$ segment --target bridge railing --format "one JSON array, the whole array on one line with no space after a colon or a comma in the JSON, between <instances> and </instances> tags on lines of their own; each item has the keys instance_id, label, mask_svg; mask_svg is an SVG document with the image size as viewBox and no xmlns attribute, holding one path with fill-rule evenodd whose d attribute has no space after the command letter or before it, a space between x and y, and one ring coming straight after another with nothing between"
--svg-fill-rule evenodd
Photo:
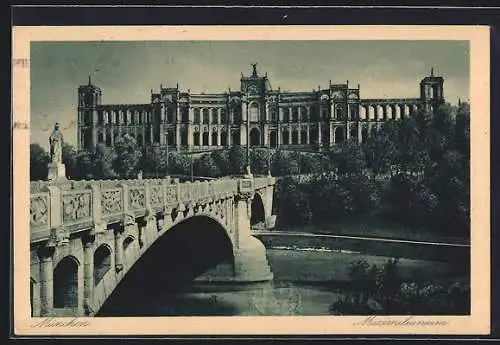
<instances>
[{"instance_id":1,"label":"bridge railing","mask_svg":"<svg viewBox=\"0 0 500 345\"><path fill-rule=\"evenodd\" d=\"M198 181L181 183L177 180L165 179L146 179L142 180L104 180L49 182L39 181L30 183L30 236L31 242L47 240L52 236L68 236L73 233L121 221L127 216L136 217L144 216L149 212L163 212L166 207L176 208L181 203L185 203L218 200L238 193L240 179L221 179L202 182ZM274 183L273 178L254 178L252 188L258 189Z\"/></svg>"}]
</instances>

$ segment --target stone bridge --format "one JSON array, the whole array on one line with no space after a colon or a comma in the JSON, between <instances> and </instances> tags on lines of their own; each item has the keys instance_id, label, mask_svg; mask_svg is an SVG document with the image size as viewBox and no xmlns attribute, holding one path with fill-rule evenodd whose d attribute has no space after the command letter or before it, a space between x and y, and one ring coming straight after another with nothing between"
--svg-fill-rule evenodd
<instances>
[{"instance_id":1,"label":"stone bridge","mask_svg":"<svg viewBox=\"0 0 500 345\"><path fill-rule=\"evenodd\" d=\"M142 258L154 244L168 237L170 233L189 233L189 227L198 229L185 238L200 248L205 244L196 241L200 238L219 237L226 241L231 258L205 269L191 278L224 281L263 281L272 279L273 275L268 265L265 249L261 242L251 235L251 223L262 222L269 228L273 228L275 217L272 213L274 178L246 176L241 178L227 178L210 181L181 183L177 180L161 179L127 180L30 182L30 241L31 265L30 269L31 305L33 316L92 316L97 312L138 260ZM159 261L154 269L162 269ZM155 257L161 260L162 253L160 249L160 255Z\"/></svg>"}]
</instances>

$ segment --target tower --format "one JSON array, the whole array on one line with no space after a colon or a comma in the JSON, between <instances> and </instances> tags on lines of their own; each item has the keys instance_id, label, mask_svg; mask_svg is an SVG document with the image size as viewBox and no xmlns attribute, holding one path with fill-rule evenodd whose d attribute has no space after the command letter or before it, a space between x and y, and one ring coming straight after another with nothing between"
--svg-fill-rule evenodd
<instances>
[{"instance_id":1,"label":"tower","mask_svg":"<svg viewBox=\"0 0 500 345\"><path fill-rule=\"evenodd\" d=\"M79 86L78 91L78 129L77 133L78 149L86 149L90 150L96 148L97 140L98 113L97 109L101 104L102 90L96 86L92 84L90 75L88 78L88 84Z\"/></svg>"},{"instance_id":2,"label":"tower","mask_svg":"<svg viewBox=\"0 0 500 345\"><path fill-rule=\"evenodd\" d=\"M420 96L423 103L427 106L436 106L440 104L444 103L443 86L444 81L443 77L434 75L434 70L432 67L430 75L423 78L420 83Z\"/></svg>"}]
</instances>

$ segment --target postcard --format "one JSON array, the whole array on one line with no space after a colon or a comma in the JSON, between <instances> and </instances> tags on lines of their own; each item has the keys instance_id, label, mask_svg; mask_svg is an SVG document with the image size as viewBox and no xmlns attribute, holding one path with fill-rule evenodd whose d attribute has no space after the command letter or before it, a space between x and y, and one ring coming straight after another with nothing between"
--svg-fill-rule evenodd
<instances>
[{"instance_id":1,"label":"postcard","mask_svg":"<svg viewBox=\"0 0 500 345\"><path fill-rule=\"evenodd\" d=\"M490 330L490 193L489 27L476 26L91 26L87 27L13 27L13 312L15 335L144 335L167 336L196 335L300 335L423 334L431 335L488 334Z\"/></svg>"}]
</instances>

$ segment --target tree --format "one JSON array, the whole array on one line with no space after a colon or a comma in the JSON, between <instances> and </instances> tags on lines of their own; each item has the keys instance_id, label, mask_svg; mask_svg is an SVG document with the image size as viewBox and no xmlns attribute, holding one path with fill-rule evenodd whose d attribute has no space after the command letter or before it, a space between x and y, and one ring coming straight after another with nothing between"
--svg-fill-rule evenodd
<instances>
[{"instance_id":1,"label":"tree","mask_svg":"<svg viewBox=\"0 0 500 345\"><path fill-rule=\"evenodd\" d=\"M117 138L114 144L114 148L116 155L113 166L115 171L122 177L127 178L135 178L136 176L138 165L140 161L142 156L142 152L138 148L136 141L131 135L125 134L123 137Z\"/></svg>"},{"instance_id":2,"label":"tree","mask_svg":"<svg viewBox=\"0 0 500 345\"><path fill-rule=\"evenodd\" d=\"M268 169L270 170L269 164L270 162L270 155L269 150L260 148L257 148L252 150L250 155L251 167L252 173L257 174L267 174Z\"/></svg>"},{"instance_id":3,"label":"tree","mask_svg":"<svg viewBox=\"0 0 500 345\"><path fill-rule=\"evenodd\" d=\"M117 157L115 153L112 148L106 147L106 144L101 143L96 146L95 152L92 156L92 173L95 179L104 179L113 178L117 176L113 166ZM123 175L128 177L131 175Z\"/></svg>"},{"instance_id":4,"label":"tree","mask_svg":"<svg viewBox=\"0 0 500 345\"><path fill-rule=\"evenodd\" d=\"M142 164L142 169L148 176L152 176L156 178L163 176L166 171L166 163L167 163L165 151L157 144L146 147L143 155Z\"/></svg>"},{"instance_id":5,"label":"tree","mask_svg":"<svg viewBox=\"0 0 500 345\"><path fill-rule=\"evenodd\" d=\"M199 176L210 177L218 177L220 176L220 172L211 155L209 154L204 154L196 160L194 164L194 168L195 174Z\"/></svg>"},{"instance_id":6,"label":"tree","mask_svg":"<svg viewBox=\"0 0 500 345\"><path fill-rule=\"evenodd\" d=\"M468 158L470 154L470 108L469 104L465 102L461 102L458 108L455 122L454 133L454 144L457 150L463 154Z\"/></svg>"},{"instance_id":7,"label":"tree","mask_svg":"<svg viewBox=\"0 0 500 345\"><path fill-rule=\"evenodd\" d=\"M191 175L191 169L192 157L184 154L180 154L176 152L169 152L168 157L169 173L173 175Z\"/></svg>"},{"instance_id":8,"label":"tree","mask_svg":"<svg viewBox=\"0 0 500 345\"><path fill-rule=\"evenodd\" d=\"M229 151L226 149L222 149L224 150L219 150L211 152L211 155L214 162L217 166L222 176L226 176L231 174L232 170Z\"/></svg>"},{"instance_id":9,"label":"tree","mask_svg":"<svg viewBox=\"0 0 500 345\"><path fill-rule=\"evenodd\" d=\"M71 178L76 180L87 179L94 179L94 158L92 154L86 150L81 150L77 152L75 162L75 171L71 176ZM96 178L103 178L103 176L99 176Z\"/></svg>"},{"instance_id":10,"label":"tree","mask_svg":"<svg viewBox=\"0 0 500 345\"><path fill-rule=\"evenodd\" d=\"M363 153L357 141L353 139L348 140L343 142L339 152L332 152L330 155L335 164L338 168L338 173L344 175L362 175L366 164Z\"/></svg>"},{"instance_id":11,"label":"tree","mask_svg":"<svg viewBox=\"0 0 500 345\"><path fill-rule=\"evenodd\" d=\"M48 172L48 164L50 159L48 155L45 151L39 144L34 143L30 145L30 181L44 180L47 178Z\"/></svg>"},{"instance_id":12,"label":"tree","mask_svg":"<svg viewBox=\"0 0 500 345\"><path fill-rule=\"evenodd\" d=\"M62 149L62 161L65 166L66 171L66 175L69 179L73 179L79 175L79 173L77 170L77 153L73 146L66 143L64 143Z\"/></svg>"},{"instance_id":13,"label":"tree","mask_svg":"<svg viewBox=\"0 0 500 345\"><path fill-rule=\"evenodd\" d=\"M387 172L390 167L394 162L394 158L396 154L396 147L391 137L389 131L382 130L381 132L374 136L369 138L367 142L363 147L364 154L368 168L369 166L374 176Z\"/></svg>"},{"instance_id":14,"label":"tree","mask_svg":"<svg viewBox=\"0 0 500 345\"><path fill-rule=\"evenodd\" d=\"M246 155L246 151L244 147L234 145L236 146L233 146L229 149L230 173L236 175L244 173L247 164Z\"/></svg>"}]
</instances>

